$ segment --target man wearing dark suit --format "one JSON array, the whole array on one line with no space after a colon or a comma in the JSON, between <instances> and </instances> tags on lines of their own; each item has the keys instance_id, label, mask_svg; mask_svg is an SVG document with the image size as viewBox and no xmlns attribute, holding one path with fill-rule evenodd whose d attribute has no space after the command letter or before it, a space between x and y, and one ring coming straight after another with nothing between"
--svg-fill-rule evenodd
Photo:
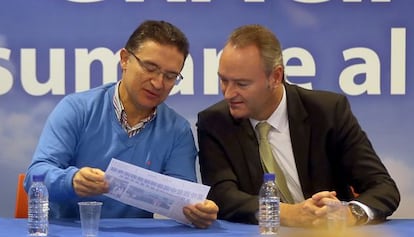
<instances>
[{"instance_id":1,"label":"man wearing dark suit","mask_svg":"<svg viewBox=\"0 0 414 237\"><path fill-rule=\"evenodd\" d=\"M272 152L283 173L275 176L284 175L293 201L288 202L283 199L280 208L282 225L291 226L318 226L324 223L328 201L349 200L348 225L357 225L382 221L396 210L401 199L396 185L374 150L367 136L363 131L352 113L350 106L345 96L329 92L308 90L285 83L281 46L275 35L267 29L258 25L248 25L237 28L230 36L220 57L218 73L224 100L199 113L197 125L200 169L203 183L212 186L208 197L219 205L219 218L232 221L257 224L256 214L258 210L258 195L264 171L259 151L259 145L255 128L256 124L265 121L272 126L269 135Z\"/></svg>"}]
</instances>

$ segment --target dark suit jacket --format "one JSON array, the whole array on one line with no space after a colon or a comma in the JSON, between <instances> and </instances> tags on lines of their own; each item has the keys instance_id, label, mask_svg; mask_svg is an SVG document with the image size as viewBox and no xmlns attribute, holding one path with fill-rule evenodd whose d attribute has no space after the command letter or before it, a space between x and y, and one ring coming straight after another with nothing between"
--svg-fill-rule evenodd
<instances>
[{"instance_id":1,"label":"dark suit jacket","mask_svg":"<svg viewBox=\"0 0 414 237\"><path fill-rule=\"evenodd\" d=\"M369 206L376 212L378 221L382 220L393 213L398 206L400 199L399 192L395 183L378 157L365 133L352 113L350 106L345 96L329 92L307 90L293 85L285 84L287 101L288 118L293 152L301 186L305 199L320 191L335 190L339 199L348 201L354 199ZM255 213L258 209L258 194L262 181L263 171L261 166L257 139L253 129L248 119L234 119L230 114L226 101L221 101L198 114L197 129L198 133L200 169L203 182L211 187L208 198L216 202L220 209L219 218L237 222L256 223ZM356 199L351 191L350 186L360 194Z\"/></svg>"}]
</instances>

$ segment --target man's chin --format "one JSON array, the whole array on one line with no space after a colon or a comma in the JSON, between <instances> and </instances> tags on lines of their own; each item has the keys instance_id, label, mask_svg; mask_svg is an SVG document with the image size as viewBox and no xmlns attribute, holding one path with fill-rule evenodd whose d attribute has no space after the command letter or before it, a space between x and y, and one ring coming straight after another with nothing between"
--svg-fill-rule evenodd
<instances>
[{"instance_id":1,"label":"man's chin","mask_svg":"<svg viewBox=\"0 0 414 237\"><path fill-rule=\"evenodd\" d=\"M230 114L231 114L233 118L238 119L248 118L248 115L245 113L239 110L233 109L230 108Z\"/></svg>"}]
</instances>

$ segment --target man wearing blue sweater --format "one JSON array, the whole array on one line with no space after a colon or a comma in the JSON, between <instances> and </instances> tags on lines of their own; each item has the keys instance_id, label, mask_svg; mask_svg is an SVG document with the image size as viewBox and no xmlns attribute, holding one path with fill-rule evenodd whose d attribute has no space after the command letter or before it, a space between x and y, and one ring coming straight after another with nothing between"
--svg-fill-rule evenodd
<instances>
[{"instance_id":1,"label":"man wearing blue sweater","mask_svg":"<svg viewBox=\"0 0 414 237\"><path fill-rule=\"evenodd\" d=\"M102 195L108 192L109 186L103 175L110 161L114 158L163 174L191 181L196 181L195 162L197 153L189 122L163 103L176 83L182 79L181 71L189 51L189 44L184 34L174 26L164 21L145 21L133 33L120 53L120 65L122 69L122 78L116 83L107 84L84 92L69 95L62 99L48 118L26 175L25 188L28 189L33 174L46 174L45 181L49 191L51 206L50 210L51 218L75 218L79 216L77 202L87 200L103 201L102 218L137 217L152 217L152 213L127 205ZM202 203L184 207L183 212L187 219L199 228L207 228L217 217L218 207L213 201L206 200Z\"/></svg>"}]
</instances>

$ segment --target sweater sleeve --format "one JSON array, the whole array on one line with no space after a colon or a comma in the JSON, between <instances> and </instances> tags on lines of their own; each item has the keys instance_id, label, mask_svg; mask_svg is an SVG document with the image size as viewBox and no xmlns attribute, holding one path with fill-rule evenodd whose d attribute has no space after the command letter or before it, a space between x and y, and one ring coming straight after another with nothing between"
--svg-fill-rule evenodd
<instances>
[{"instance_id":1,"label":"sweater sleeve","mask_svg":"<svg viewBox=\"0 0 414 237\"><path fill-rule=\"evenodd\" d=\"M25 190L29 188L31 181L31 177L36 174L46 174L45 183L49 191L49 197L51 201L71 199L76 196L72 183L73 176L79 170L73 164L73 157L75 156L76 148L79 138L79 134L82 127L82 111L79 110L80 106L77 106L70 96L61 100L49 116L41 135L31 163L28 169L25 182Z\"/></svg>"}]
</instances>

